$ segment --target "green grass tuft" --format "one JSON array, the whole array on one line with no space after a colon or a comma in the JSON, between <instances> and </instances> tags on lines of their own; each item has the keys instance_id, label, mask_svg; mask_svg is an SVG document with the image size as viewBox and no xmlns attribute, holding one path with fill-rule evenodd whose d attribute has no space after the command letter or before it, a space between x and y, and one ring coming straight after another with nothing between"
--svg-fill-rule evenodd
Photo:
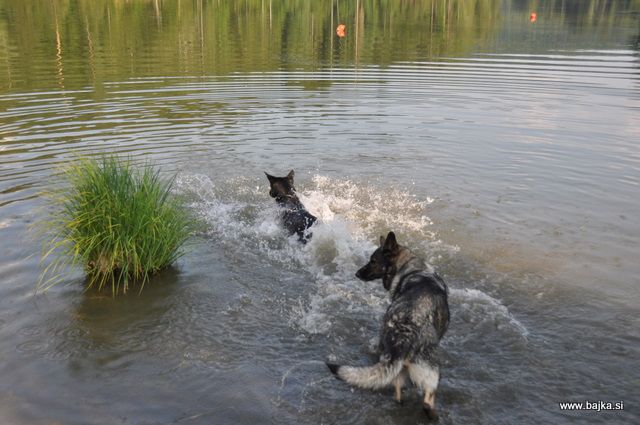
<instances>
[{"instance_id":1,"label":"green grass tuft","mask_svg":"<svg viewBox=\"0 0 640 425\"><path fill-rule=\"evenodd\" d=\"M171 191L174 179L162 180L149 164L135 170L130 161L111 156L105 156L98 159L80 159L63 170L68 185L50 197L51 216L45 226L49 235L43 260L53 255L55 258L43 272L37 289L46 290L64 278L64 271L70 264L85 267L88 287L97 286L99 290L109 284L114 296L120 291L126 293L131 283L140 283L140 292L151 275L168 266L183 254L181 247L194 229L192 218L179 199Z\"/></svg>"}]
</instances>

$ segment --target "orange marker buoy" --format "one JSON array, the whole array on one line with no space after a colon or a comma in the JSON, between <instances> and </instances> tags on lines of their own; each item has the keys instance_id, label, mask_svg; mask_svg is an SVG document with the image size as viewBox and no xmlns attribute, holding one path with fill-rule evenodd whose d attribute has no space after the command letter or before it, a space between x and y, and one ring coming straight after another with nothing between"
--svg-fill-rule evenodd
<instances>
[{"instance_id":1,"label":"orange marker buoy","mask_svg":"<svg viewBox=\"0 0 640 425\"><path fill-rule=\"evenodd\" d=\"M536 12L532 12L530 15L530 22L532 22L532 23L537 21L537 14Z\"/></svg>"},{"instance_id":2,"label":"orange marker buoy","mask_svg":"<svg viewBox=\"0 0 640 425\"><path fill-rule=\"evenodd\" d=\"M346 36L346 26L343 24L341 24L337 26L336 31L337 36L341 38Z\"/></svg>"}]
</instances>

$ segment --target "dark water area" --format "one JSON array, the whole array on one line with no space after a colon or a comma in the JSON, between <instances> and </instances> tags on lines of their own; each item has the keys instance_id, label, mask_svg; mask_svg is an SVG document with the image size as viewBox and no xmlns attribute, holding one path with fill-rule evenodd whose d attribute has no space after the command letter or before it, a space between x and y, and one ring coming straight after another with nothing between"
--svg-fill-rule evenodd
<instances>
[{"instance_id":1,"label":"dark water area","mask_svg":"<svg viewBox=\"0 0 640 425\"><path fill-rule=\"evenodd\" d=\"M400 241L428 260L449 284L452 322L441 344L442 378L436 402L443 424L638 423L640 400L640 258L640 2L634 0L534 1L499 0L349 1L255 0L233 1L36 1L0 0L0 423L5 424L405 424L428 423L415 389L406 390L404 406L394 404L391 391L355 390L331 377L323 362L327 359L361 365L373 362L380 319L389 302L380 282L359 282L353 274L365 262L380 234L394 229ZM177 173L176 188L204 224L176 265L153 279L142 292L119 297L84 290L82 270L70 270L67 280L45 293L34 293L41 270L42 237L31 228L47 218L46 193L60 183L59 168L77 156L104 152L155 162L166 176ZM311 242L302 247L280 229L263 171L282 176L293 167L302 201L319 219ZM624 401L624 411L561 411L558 402ZM346 37L335 35L338 23L346 25Z\"/></svg>"}]
</instances>

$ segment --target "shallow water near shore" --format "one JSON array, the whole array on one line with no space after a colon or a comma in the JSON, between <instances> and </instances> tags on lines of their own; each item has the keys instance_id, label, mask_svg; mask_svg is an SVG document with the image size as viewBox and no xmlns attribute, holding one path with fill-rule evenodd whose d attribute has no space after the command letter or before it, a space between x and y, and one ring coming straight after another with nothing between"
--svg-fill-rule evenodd
<instances>
[{"instance_id":1,"label":"shallow water near shore","mask_svg":"<svg viewBox=\"0 0 640 425\"><path fill-rule=\"evenodd\" d=\"M375 392L353 389L329 375L324 360L363 365L375 361L376 336L389 299L380 282L360 282L353 274L366 261L380 235L394 229L400 242L431 263L449 284L452 324L441 343L442 377L436 403L444 424L637 423L640 387L639 277L640 211L640 21L637 1L566 1L537 7L537 22L529 21L533 4L524 1L444 2L293 1L181 2L24 2L0 0L0 422L4 424L256 424L404 424L427 423L415 389L408 388L403 406L393 403L391 390ZM58 183L58 168L76 155L114 152L141 162L151 160L168 176L176 172L175 189L204 224L176 265L153 279L142 292L119 297L83 290L82 270L71 270L68 279L45 294L33 294L40 270L41 239L28 228L47 216L42 194ZM310 242L303 246L282 232L263 171L282 176L293 168L300 199L319 219ZM624 401L624 412L561 412L559 401ZM335 36L337 22L346 23L347 37Z\"/></svg>"}]
</instances>

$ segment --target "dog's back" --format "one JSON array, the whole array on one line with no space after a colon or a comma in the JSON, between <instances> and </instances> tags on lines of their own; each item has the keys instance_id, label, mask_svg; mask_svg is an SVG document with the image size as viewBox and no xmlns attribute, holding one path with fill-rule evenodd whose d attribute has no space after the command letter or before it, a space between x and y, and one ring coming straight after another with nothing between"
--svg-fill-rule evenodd
<instances>
[{"instance_id":1,"label":"dog's back","mask_svg":"<svg viewBox=\"0 0 640 425\"><path fill-rule=\"evenodd\" d=\"M381 355L387 356L392 361L396 359L416 359L422 357L430 358L447 329L449 321L449 311L447 297L447 289L445 283L437 274L424 270L416 270L400 278L392 295L392 301L385 314L381 331L379 351Z\"/></svg>"},{"instance_id":2,"label":"dog's back","mask_svg":"<svg viewBox=\"0 0 640 425\"><path fill-rule=\"evenodd\" d=\"M301 205L290 205L286 206L282 216L282 221L284 226L290 234L296 233L304 242L304 232L316 222L317 218L311 214Z\"/></svg>"},{"instance_id":3,"label":"dog's back","mask_svg":"<svg viewBox=\"0 0 640 425\"><path fill-rule=\"evenodd\" d=\"M270 183L270 196L274 198L279 206L283 209L281 218L283 225L290 235L297 234L301 242L305 243L311 237L311 233L305 234L306 230L314 224L317 218L308 212L297 196L293 184L294 172L292 169L286 177L276 177L265 173Z\"/></svg>"}]
</instances>

